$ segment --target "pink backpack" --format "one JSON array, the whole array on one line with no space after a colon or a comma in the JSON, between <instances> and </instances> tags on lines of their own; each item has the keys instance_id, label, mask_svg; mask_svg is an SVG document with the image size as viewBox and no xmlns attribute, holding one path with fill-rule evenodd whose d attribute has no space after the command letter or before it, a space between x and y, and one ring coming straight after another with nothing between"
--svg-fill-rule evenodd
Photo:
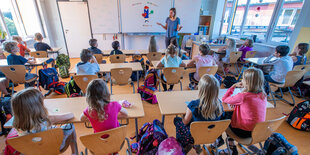
<instances>
[{"instance_id":1,"label":"pink backpack","mask_svg":"<svg viewBox=\"0 0 310 155\"><path fill-rule=\"evenodd\" d=\"M157 104L157 99L155 93L157 91L158 85L159 83L157 79L157 74L158 76L157 70L153 69L152 69L148 71L146 76L145 78L144 85L139 86L138 91L138 93L140 93L142 100L146 101L152 104Z\"/></svg>"},{"instance_id":2,"label":"pink backpack","mask_svg":"<svg viewBox=\"0 0 310 155\"><path fill-rule=\"evenodd\" d=\"M178 142L174 137L170 137L161 142L158 148L158 150L157 155L167 154L172 155L184 155L183 150L182 152L182 148L181 146Z\"/></svg>"}]
</instances>

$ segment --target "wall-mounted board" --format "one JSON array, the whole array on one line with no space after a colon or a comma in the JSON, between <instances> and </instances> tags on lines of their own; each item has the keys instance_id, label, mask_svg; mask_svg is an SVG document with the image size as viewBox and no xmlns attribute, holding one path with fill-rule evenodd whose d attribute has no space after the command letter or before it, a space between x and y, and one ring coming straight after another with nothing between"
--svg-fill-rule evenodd
<instances>
[{"instance_id":1,"label":"wall-mounted board","mask_svg":"<svg viewBox=\"0 0 310 155\"><path fill-rule=\"evenodd\" d=\"M169 15L169 9L171 8L172 0L120 0L121 16L121 22L122 32L125 33L136 33L157 32L165 32L165 30L160 26L155 23L159 22L165 24L166 19Z\"/></svg>"},{"instance_id":2,"label":"wall-mounted board","mask_svg":"<svg viewBox=\"0 0 310 155\"><path fill-rule=\"evenodd\" d=\"M118 15L119 17L118 8L119 8L118 4L118 0L88 0L88 1L90 16L91 25L93 34L99 34L114 33L118 33L119 31L119 20Z\"/></svg>"},{"instance_id":3,"label":"wall-mounted board","mask_svg":"<svg viewBox=\"0 0 310 155\"><path fill-rule=\"evenodd\" d=\"M180 19L180 25L183 26L183 27L179 33L193 33L197 32L199 23L200 12L201 4L201 0L173 0L175 1L174 6L176 9L177 13L177 17L181 18Z\"/></svg>"}]
</instances>

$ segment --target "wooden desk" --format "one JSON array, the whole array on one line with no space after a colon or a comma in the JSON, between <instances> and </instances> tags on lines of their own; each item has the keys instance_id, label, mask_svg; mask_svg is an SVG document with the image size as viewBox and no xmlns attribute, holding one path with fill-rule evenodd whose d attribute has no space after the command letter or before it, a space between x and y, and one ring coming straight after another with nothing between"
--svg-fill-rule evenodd
<instances>
[{"instance_id":1,"label":"wooden desk","mask_svg":"<svg viewBox=\"0 0 310 155\"><path fill-rule=\"evenodd\" d=\"M66 98L50 99L46 99L44 100L44 104L47 109L49 114L61 114L71 112L74 114L74 118L68 121L61 123L81 123L80 117L83 111L88 105L86 102L86 98L84 97L76 97L74 98ZM119 101L122 100L126 100L134 104L131 108L125 108L128 112L128 118L131 119L135 119L136 135L138 132L138 124L137 119L145 116L143 106L141 99L140 94L118 94L116 95L111 95L111 100ZM4 126L6 128L12 128L13 123L14 119L10 119Z\"/></svg>"},{"instance_id":2,"label":"wooden desk","mask_svg":"<svg viewBox=\"0 0 310 155\"><path fill-rule=\"evenodd\" d=\"M51 58L35 58L35 62L36 60L35 64L31 64L27 63L24 65L29 66L38 66L43 65L46 61L50 59ZM8 59L0 59L0 66L7 66L8 65L7 60Z\"/></svg>"},{"instance_id":3,"label":"wooden desk","mask_svg":"<svg viewBox=\"0 0 310 155\"><path fill-rule=\"evenodd\" d=\"M141 62L134 62L130 63L120 63L104 64L99 64L100 70L99 72L110 73L111 69L116 68L132 68L132 71L136 71L137 73L137 77L139 77L139 71L142 71L143 69L140 63ZM77 73L76 68L76 66L75 66L71 69L70 69L69 73L71 74L75 74ZM139 88L139 80L137 80L137 84Z\"/></svg>"},{"instance_id":4,"label":"wooden desk","mask_svg":"<svg viewBox=\"0 0 310 155\"><path fill-rule=\"evenodd\" d=\"M157 68L157 65L161 62L159 61L151 61L152 65L158 69L159 69L161 68ZM182 60L182 62L186 64L186 65L192 60Z\"/></svg>"},{"instance_id":5,"label":"wooden desk","mask_svg":"<svg viewBox=\"0 0 310 155\"><path fill-rule=\"evenodd\" d=\"M262 66L267 65L271 65L267 63L264 63L264 60L268 57L263 57L261 58L247 58L243 59L251 63Z\"/></svg>"},{"instance_id":6,"label":"wooden desk","mask_svg":"<svg viewBox=\"0 0 310 155\"><path fill-rule=\"evenodd\" d=\"M58 57L59 55L59 51L63 48L59 47L55 47L57 48L53 48L52 47L53 51L47 51L48 54L55 54L56 53ZM30 48L30 50L33 51L31 52L36 51L34 48ZM26 52L25 55L29 55L30 54Z\"/></svg>"},{"instance_id":7,"label":"wooden desk","mask_svg":"<svg viewBox=\"0 0 310 155\"><path fill-rule=\"evenodd\" d=\"M124 53L122 54L129 55L133 55L138 54L142 55L146 55L150 52L147 50L120 50ZM103 50L102 52L104 56L109 56L112 50ZM167 49L161 49L157 51L161 53L164 54L165 54L166 50ZM181 49L182 54L183 53L185 53L187 52Z\"/></svg>"},{"instance_id":8,"label":"wooden desk","mask_svg":"<svg viewBox=\"0 0 310 155\"><path fill-rule=\"evenodd\" d=\"M156 92L156 98L157 96L158 103L162 117L162 122L164 122L165 116L166 115L183 115L186 113L187 105L185 102L189 102L193 100L198 99L198 90L195 90L191 91L180 91L160 92ZM232 109L228 104L224 103L222 103L225 112L226 111L233 111L233 107ZM221 100L225 93L226 93L227 89L220 89L219 92L219 99ZM268 102L267 107L268 108L274 108L274 106ZM235 89L234 94L234 95L241 91L241 89Z\"/></svg>"}]
</instances>

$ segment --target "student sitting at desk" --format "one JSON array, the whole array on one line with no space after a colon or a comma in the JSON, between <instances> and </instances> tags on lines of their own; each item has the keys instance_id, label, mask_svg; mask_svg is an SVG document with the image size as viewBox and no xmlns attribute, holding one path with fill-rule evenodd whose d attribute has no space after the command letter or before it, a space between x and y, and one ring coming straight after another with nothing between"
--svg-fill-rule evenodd
<instances>
[{"instance_id":1,"label":"student sitting at desk","mask_svg":"<svg viewBox=\"0 0 310 155\"><path fill-rule=\"evenodd\" d=\"M197 100L193 100L187 105L187 109L184 118L177 117L173 120L176 127L176 137L178 141L184 149L184 151L186 154L190 151L193 146L195 148L197 154L199 154L203 151L201 150L200 145L194 146L194 140L191 135L190 130L190 123L197 121L215 121L223 119L225 114L221 103L218 97L220 85L217 79L212 75L205 74L200 80L198 85L199 97Z\"/></svg>"},{"instance_id":2,"label":"student sitting at desk","mask_svg":"<svg viewBox=\"0 0 310 155\"><path fill-rule=\"evenodd\" d=\"M31 53L30 49L27 48L27 43L23 41L21 37L19 36L13 36L13 40L14 40L19 43L18 44L17 46L19 47L20 51L19 51L21 56L25 57L23 56L25 56L25 52L29 53L30 51Z\"/></svg>"},{"instance_id":3,"label":"student sitting at desk","mask_svg":"<svg viewBox=\"0 0 310 155\"><path fill-rule=\"evenodd\" d=\"M264 77L263 73L260 69L254 68L250 68L245 70L243 74L242 82L237 83L232 86L225 94L222 99L223 102L234 106L234 109L231 120L231 123L229 127L232 132L241 138L248 138L252 136L252 132L254 128L257 123L265 121L266 113L267 100L267 96L264 90ZM237 154L237 150L233 139L229 138L228 140L230 149L233 150L233 154ZM236 87L244 88L243 92L241 92L233 96L233 93ZM229 151L226 149L219 151L226 153ZM226 118L230 117L229 113L225 113L228 115Z\"/></svg>"},{"instance_id":4,"label":"student sitting at desk","mask_svg":"<svg viewBox=\"0 0 310 155\"><path fill-rule=\"evenodd\" d=\"M251 39L247 39L244 43L239 49L239 51L242 51L242 54L240 59L243 63L245 56L246 58L246 54L248 51L252 51L253 49L253 40Z\"/></svg>"},{"instance_id":5,"label":"student sitting at desk","mask_svg":"<svg viewBox=\"0 0 310 155\"><path fill-rule=\"evenodd\" d=\"M219 48L219 52L223 52L225 51L226 53L224 58L222 58L222 61L226 63L229 63L230 61L230 53L236 51L236 41L234 39L228 38L227 43L226 41L226 46Z\"/></svg>"},{"instance_id":6,"label":"student sitting at desk","mask_svg":"<svg viewBox=\"0 0 310 155\"><path fill-rule=\"evenodd\" d=\"M17 42L13 41L7 41L3 43L4 49L6 51L11 54L7 56L7 61L8 65L25 65L26 63L33 64L35 63L35 60L31 58L26 59L26 58L23 57L15 54L20 51L17 45ZM36 74L26 73L25 78L27 80L31 79L38 76ZM25 83L25 87L32 86L35 84L35 81L30 83Z\"/></svg>"},{"instance_id":7,"label":"student sitting at desk","mask_svg":"<svg viewBox=\"0 0 310 155\"><path fill-rule=\"evenodd\" d=\"M177 54L176 48L173 44L169 45L165 55L161 60L159 64L157 66L158 68L163 67L184 67L185 65L182 61L182 60ZM162 84L164 91L167 91L167 85L163 83ZM166 80L163 74L161 74L161 79L165 81L167 81ZM170 87L168 91L172 91L174 85L170 85Z\"/></svg>"},{"instance_id":8,"label":"student sitting at desk","mask_svg":"<svg viewBox=\"0 0 310 155\"><path fill-rule=\"evenodd\" d=\"M295 49L292 54L288 55L291 56L294 62L294 66L299 65L306 65L307 57L305 56L309 49L309 44L307 43L299 43L297 47Z\"/></svg>"},{"instance_id":9,"label":"student sitting at desk","mask_svg":"<svg viewBox=\"0 0 310 155\"><path fill-rule=\"evenodd\" d=\"M49 115L47 110L44 105L44 98L42 94L39 90L32 88L28 88L16 93L13 97L11 101L14 117L13 128L10 132L6 139L17 137L49 130L57 127L52 125L55 123L62 122L72 119L74 117L73 113L70 113L58 115ZM76 137L75 128L73 124L65 124L60 127L63 131L63 138L62 143L60 147L60 152L65 152L70 144L72 154L78 154L76 142ZM6 143L6 147L4 151L4 155L19 154L16 150Z\"/></svg>"},{"instance_id":10,"label":"student sitting at desk","mask_svg":"<svg viewBox=\"0 0 310 155\"><path fill-rule=\"evenodd\" d=\"M112 47L113 49L110 54L110 55L114 55L123 54L123 52L118 49L120 49L120 45L119 41L115 41L112 43Z\"/></svg>"},{"instance_id":11,"label":"student sitting at desk","mask_svg":"<svg viewBox=\"0 0 310 155\"><path fill-rule=\"evenodd\" d=\"M193 59L186 65L189 66L195 66L196 64L196 72L189 73L190 84L189 85L190 89L195 89L196 85L200 79L199 78L199 74L198 72L200 67L211 66L217 65L216 62L216 61L213 56L209 55L208 55L210 51L210 47L207 45L201 45L200 44L199 49L200 54L193 57Z\"/></svg>"},{"instance_id":12,"label":"student sitting at desk","mask_svg":"<svg viewBox=\"0 0 310 155\"><path fill-rule=\"evenodd\" d=\"M37 41L34 45L35 50L38 51L49 51L47 50L52 51L54 50L46 43L42 42L43 41L43 37L41 33L36 33L35 36L34 40L35 39Z\"/></svg>"},{"instance_id":13,"label":"student sitting at desk","mask_svg":"<svg viewBox=\"0 0 310 155\"><path fill-rule=\"evenodd\" d=\"M89 120L93 128L95 133L98 132L105 131L111 129L116 128L120 126L118 120L119 119L123 119L128 117L128 114L127 110L122 107L119 103L115 101L111 101L109 90L105 82L101 79L96 79L92 81L91 81L88 86L86 92L86 101L88 105L81 115L80 119L83 121Z\"/></svg>"},{"instance_id":14,"label":"student sitting at desk","mask_svg":"<svg viewBox=\"0 0 310 155\"><path fill-rule=\"evenodd\" d=\"M102 54L102 52L98 47L97 49L98 46L97 39L90 39L89 41L89 45L92 46L87 49L93 53L91 54Z\"/></svg>"},{"instance_id":15,"label":"student sitting at desk","mask_svg":"<svg viewBox=\"0 0 310 155\"><path fill-rule=\"evenodd\" d=\"M277 46L275 51L274 55L270 56L263 62L273 65L273 70L268 74L270 75L265 75L265 79L266 81L278 84L281 84L285 82L285 79L287 72L291 71L293 67L293 61L292 59L288 54L290 50L290 49L288 46L284 45L279 45L281 46ZM275 60L272 60L274 58L276 58Z\"/></svg>"},{"instance_id":16,"label":"student sitting at desk","mask_svg":"<svg viewBox=\"0 0 310 155\"><path fill-rule=\"evenodd\" d=\"M172 38L170 41L170 44L175 45L173 46L177 47L176 49L178 53L178 56L183 60L189 60L189 58L184 54L186 53L182 53L180 48L178 48L178 46L177 39L176 38Z\"/></svg>"},{"instance_id":17,"label":"student sitting at desk","mask_svg":"<svg viewBox=\"0 0 310 155\"><path fill-rule=\"evenodd\" d=\"M92 54L92 52L86 49L83 49L80 55L81 62L77 63L76 66L77 71L77 75L96 75L96 73L98 73L100 69L95 57Z\"/></svg>"}]
</instances>

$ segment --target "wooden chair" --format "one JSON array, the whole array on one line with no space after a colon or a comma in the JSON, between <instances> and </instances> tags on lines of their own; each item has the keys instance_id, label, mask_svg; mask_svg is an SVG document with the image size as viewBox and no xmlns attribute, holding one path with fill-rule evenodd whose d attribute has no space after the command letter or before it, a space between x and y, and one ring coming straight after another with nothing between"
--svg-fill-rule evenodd
<instances>
[{"instance_id":1,"label":"wooden chair","mask_svg":"<svg viewBox=\"0 0 310 155\"><path fill-rule=\"evenodd\" d=\"M207 74L214 75L217 73L218 67L219 66L208 66L204 67L200 67L198 70L198 74L200 79L203 75Z\"/></svg>"},{"instance_id":2,"label":"wooden chair","mask_svg":"<svg viewBox=\"0 0 310 155\"><path fill-rule=\"evenodd\" d=\"M34 77L33 78L29 79L26 80L25 75L26 77L26 69L24 65L10 65L8 66L0 66L0 69L3 74L9 79L11 80L13 84L12 87L12 92L14 92L14 84L22 84L29 83L37 80L37 75ZM38 80L37 82L37 87L39 87L38 82Z\"/></svg>"},{"instance_id":3,"label":"wooden chair","mask_svg":"<svg viewBox=\"0 0 310 155\"><path fill-rule=\"evenodd\" d=\"M181 79L183 75L184 71L184 67L165 67L167 68L163 68L163 74L166 80L165 82L163 79L159 78L159 81L162 83L170 85L176 84L180 83L180 87L182 92L182 84ZM159 86L159 92L160 90L160 84Z\"/></svg>"},{"instance_id":4,"label":"wooden chair","mask_svg":"<svg viewBox=\"0 0 310 155\"><path fill-rule=\"evenodd\" d=\"M101 54L93 54L93 56L97 59L95 60L99 63L97 64L100 64L102 63L103 55Z\"/></svg>"},{"instance_id":5,"label":"wooden chair","mask_svg":"<svg viewBox=\"0 0 310 155\"><path fill-rule=\"evenodd\" d=\"M111 69L111 79L113 78L115 80L115 84L120 85L126 85L130 83L133 87L133 93L135 93L135 89L134 84L131 80L130 78L132 74L132 68L115 68ZM112 93L112 81L110 81L110 85L111 95Z\"/></svg>"},{"instance_id":6,"label":"wooden chair","mask_svg":"<svg viewBox=\"0 0 310 155\"><path fill-rule=\"evenodd\" d=\"M18 151L24 154L32 155L36 154L41 155L53 155L60 154L60 149L63 139L63 132L61 128L54 128L56 129L52 129L45 131L33 134L29 134L27 135L9 139L7 140L8 144Z\"/></svg>"},{"instance_id":7,"label":"wooden chair","mask_svg":"<svg viewBox=\"0 0 310 155\"><path fill-rule=\"evenodd\" d=\"M131 155L130 146L130 144L128 138L126 138L126 132L127 128L126 126L122 126L120 127L101 132L99 132L92 134L81 136L80 139L83 145L86 147L85 152L86 155L88 154L87 149L89 149L92 154L96 154L101 155L110 154L118 152L122 149L125 140L126 140L128 147L126 151L127 153Z\"/></svg>"},{"instance_id":8,"label":"wooden chair","mask_svg":"<svg viewBox=\"0 0 310 155\"><path fill-rule=\"evenodd\" d=\"M275 119L262 122L256 124L252 132L252 136L249 138L241 138L234 134L234 132L232 132L230 128L227 128L226 133L230 137L237 141L241 147L249 153L251 154L255 154L253 153L252 153L245 147L243 145L249 146L252 145L259 143L259 144L262 150L262 144L260 143L266 141L268 137L270 137L273 132L276 131L285 119L285 116L283 116L283 117ZM227 140L226 141L227 143Z\"/></svg>"},{"instance_id":9,"label":"wooden chair","mask_svg":"<svg viewBox=\"0 0 310 155\"><path fill-rule=\"evenodd\" d=\"M5 57L6 57L12 53L4 52L3 53ZM17 52L16 55L20 55L20 52Z\"/></svg>"},{"instance_id":10,"label":"wooden chair","mask_svg":"<svg viewBox=\"0 0 310 155\"><path fill-rule=\"evenodd\" d=\"M245 58L254 58L257 52L255 51L247 51L246 54ZM250 63L247 61L243 62L246 63Z\"/></svg>"},{"instance_id":11,"label":"wooden chair","mask_svg":"<svg viewBox=\"0 0 310 155\"><path fill-rule=\"evenodd\" d=\"M73 77L74 81L81 90L84 93L82 94L86 94L86 90L89 83L93 80L98 78L98 76L96 75L76 75L74 76Z\"/></svg>"},{"instance_id":12,"label":"wooden chair","mask_svg":"<svg viewBox=\"0 0 310 155\"><path fill-rule=\"evenodd\" d=\"M296 105L295 104L295 100L290 88L291 87L293 87L296 83L296 82L302 78L304 74L304 71L292 70L294 71L289 71L286 75L285 79L285 83L284 84L280 84L272 83L270 81L270 86L278 87L280 90L281 96L277 95L275 91L273 91L270 87L270 91L272 98L273 102L274 100L274 105L276 108L276 99L273 97L275 96L281 100L286 102L292 106ZM288 88L289 92L291 96L293 104L283 98L283 95L282 88Z\"/></svg>"},{"instance_id":13,"label":"wooden chair","mask_svg":"<svg viewBox=\"0 0 310 155\"><path fill-rule=\"evenodd\" d=\"M36 58L47 58L48 57L48 53L45 51L33 51L35 52L30 52L30 56Z\"/></svg>"},{"instance_id":14,"label":"wooden chair","mask_svg":"<svg viewBox=\"0 0 310 155\"><path fill-rule=\"evenodd\" d=\"M237 63L238 59L241 57L242 53L241 51L236 51L238 52L231 52L230 55L230 60L229 58L230 62L229 63L225 63L225 64L234 65L238 75L239 73L239 71ZM223 72L226 77L226 74L224 70L224 66L223 68Z\"/></svg>"},{"instance_id":15,"label":"wooden chair","mask_svg":"<svg viewBox=\"0 0 310 155\"><path fill-rule=\"evenodd\" d=\"M228 127L231 121L229 120L222 120L220 121L205 121L195 122L191 123L190 127L190 131L192 136L194 140L194 145L200 145L202 144L205 150L210 154L207 147L204 145L207 144L214 143L218 137L222 135L222 134ZM218 155L218 149L216 146L216 154Z\"/></svg>"},{"instance_id":16,"label":"wooden chair","mask_svg":"<svg viewBox=\"0 0 310 155\"><path fill-rule=\"evenodd\" d=\"M150 62L153 61L157 61L161 60L162 56L162 53L158 52L150 52L147 54L147 58Z\"/></svg>"},{"instance_id":17,"label":"wooden chair","mask_svg":"<svg viewBox=\"0 0 310 155\"><path fill-rule=\"evenodd\" d=\"M297 65L292 69L295 71L302 71L303 73L302 72L303 75L302 80L304 76L308 71L309 73L310 69L310 65ZM298 85L294 85L298 88L299 94L299 96L303 96L301 93L301 91Z\"/></svg>"},{"instance_id":18,"label":"wooden chair","mask_svg":"<svg viewBox=\"0 0 310 155\"><path fill-rule=\"evenodd\" d=\"M110 55L109 59L110 57L110 62L113 63L124 63L126 58L126 55L122 54L117 54L119 55Z\"/></svg>"}]
</instances>

